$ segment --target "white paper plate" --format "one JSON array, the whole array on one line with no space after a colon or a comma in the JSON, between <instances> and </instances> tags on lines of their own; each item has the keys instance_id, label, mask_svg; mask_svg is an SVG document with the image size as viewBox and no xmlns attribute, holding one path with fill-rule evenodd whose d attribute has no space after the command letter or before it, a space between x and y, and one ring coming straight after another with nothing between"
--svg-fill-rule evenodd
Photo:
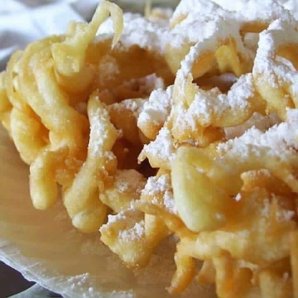
<instances>
[{"instance_id":1,"label":"white paper plate","mask_svg":"<svg viewBox=\"0 0 298 298\"><path fill-rule=\"evenodd\" d=\"M22 163L11 141L4 130L0 126L0 259L23 274L29 280L34 281L46 288L67 297L167 297L168 293L164 290L169 284L171 275L174 269L172 258L173 248L169 243L165 243L152 258L148 268L133 272L127 269L113 253L99 241L99 234L89 235L81 234L72 227L61 202L49 211L37 211L32 207L28 189L28 167ZM183 297L214 297L213 291L200 288L196 285L192 285L183 295Z\"/></svg>"}]
</instances>

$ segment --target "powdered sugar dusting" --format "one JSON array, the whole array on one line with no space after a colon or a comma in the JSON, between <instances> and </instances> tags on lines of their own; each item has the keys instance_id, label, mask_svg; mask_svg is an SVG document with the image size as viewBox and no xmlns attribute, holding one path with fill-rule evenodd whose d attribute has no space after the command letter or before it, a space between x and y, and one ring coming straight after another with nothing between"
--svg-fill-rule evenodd
<instances>
[{"instance_id":1,"label":"powdered sugar dusting","mask_svg":"<svg viewBox=\"0 0 298 298\"><path fill-rule=\"evenodd\" d=\"M142 192L142 196L145 197L149 197L151 201L149 201L153 204L159 205L166 209L169 213L176 214L177 214L177 210L175 204L171 183L170 176L169 174L162 174L164 175L149 177L145 186Z\"/></svg>"},{"instance_id":2,"label":"powdered sugar dusting","mask_svg":"<svg viewBox=\"0 0 298 298\"><path fill-rule=\"evenodd\" d=\"M115 182L114 187L120 191L118 192L124 192L130 189L134 189L138 193L140 193L143 186L143 176L139 173L136 171L132 169L128 170L125 170L117 171L115 179Z\"/></svg>"},{"instance_id":3,"label":"powdered sugar dusting","mask_svg":"<svg viewBox=\"0 0 298 298\"><path fill-rule=\"evenodd\" d=\"M116 214L109 214L108 217L107 223L110 224L116 223L117 221L121 220L125 220L126 217L125 216L124 212L122 211ZM102 229L104 226L101 227L101 228Z\"/></svg>"},{"instance_id":4,"label":"powdered sugar dusting","mask_svg":"<svg viewBox=\"0 0 298 298\"><path fill-rule=\"evenodd\" d=\"M257 23L267 23L268 25L273 21L280 18L290 18L290 13L284 7L275 1L271 0L259 1L253 0L232 2L224 0L215 0L211 1L203 0L198 1L192 0L182 0L175 11L171 20L172 28L168 36L168 43L171 47L180 48L186 45L193 46L180 66L184 77L189 73L196 58L204 53L213 52L226 40L231 38L235 41L239 54L245 59L250 60L254 58L255 49L255 45L246 47L243 42L239 32L242 27L246 24Z\"/></svg>"},{"instance_id":5,"label":"powdered sugar dusting","mask_svg":"<svg viewBox=\"0 0 298 298\"><path fill-rule=\"evenodd\" d=\"M124 241L132 241L142 239L145 235L145 229L144 214L141 212L133 208L130 208L125 210L121 211L117 214L113 215L109 215L107 223L101 226L100 231L103 234L107 233L111 230L114 230L114 234L116 232L119 240Z\"/></svg>"},{"instance_id":6,"label":"powdered sugar dusting","mask_svg":"<svg viewBox=\"0 0 298 298\"><path fill-rule=\"evenodd\" d=\"M123 46L127 49L133 45L137 45L143 48L157 52L163 53L164 49L165 43L166 28L161 25L163 24L151 21L138 14L126 13L124 15L124 29L121 36L119 46ZM111 35L112 37L113 31L112 20L108 19L107 21L103 23L99 29L98 34Z\"/></svg>"},{"instance_id":7,"label":"powdered sugar dusting","mask_svg":"<svg viewBox=\"0 0 298 298\"><path fill-rule=\"evenodd\" d=\"M146 184L144 189L142 192L142 194L151 195L149 196L155 195L155 194L164 192L170 188L170 180L169 175L160 175L162 176L157 176L149 177Z\"/></svg>"},{"instance_id":8,"label":"powdered sugar dusting","mask_svg":"<svg viewBox=\"0 0 298 298\"><path fill-rule=\"evenodd\" d=\"M174 197L172 192L168 191L166 191L164 195L164 206L166 207L167 211L174 214L178 214L178 213L175 203Z\"/></svg>"},{"instance_id":9,"label":"powdered sugar dusting","mask_svg":"<svg viewBox=\"0 0 298 298\"><path fill-rule=\"evenodd\" d=\"M124 230L119 233L119 237L121 240L130 241L138 240L144 237L145 235L145 223L143 219L142 221L138 222L136 222L134 226L132 228L125 230Z\"/></svg>"},{"instance_id":10,"label":"powdered sugar dusting","mask_svg":"<svg viewBox=\"0 0 298 298\"><path fill-rule=\"evenodd\" d=\"M241 193L238 193L234 198L236 202L239 202L240 201L242 197L241 198Z\"/></svg>"},{"instance_id":11,"label":"powdered sugar dusting","mask_svg":"<svg viewBox=\"0 0 298 298\"><path fill-rule=\"evenodd\" d=\"M289 221L293 219L295 217L296 213L295 211L291 210L285 210L281 209L277 214L277 219L280 221Z\"/></svg>"},{"instance_id":12,"label":"powdered sugar dusting","mask_svg":"<svg viewBox=\"0 0 298 298\"><path fill-rule=\"evenodd\" d=\"M281 207L276 210L274 210L276 220L280 222L287 222L291 220L295 217L296 213L295 211L285 209L280 206ZM261 210L261 215L266 218L270 218L268 217L272 216L272 210L273 204L278 204L278 200L275 199L275 195L272 195L272 196L271 200L268 199L264 199L263 203L263 207Z\"/></svg>"},{"instance_id":13,"label":"powdered sugar dusting","mask_svg":"<svg viewBox=\"0 0 298 298\"><path fill-rule=\"evenodd\" d=\"M290 61L282 57L277 56L279 47L283 45L291 44L295 43L298 44L298 27L296 22L290 18L286 19L274 21L268 28L268 29L260 33L259 43L254 65L253 72L256 77L259 77L269 84L274 88L278 88L281 83L291 85L290 89L296 97L298 93L298 75L296 69Z\"/></svg>"},{"instance_id":14,"label":"powdered sugar dusting","mask_svg":"<svg viewBox=\"0 0 298 298\"><path fill-rule=\"evenodd\" d=\"M256 0L239 0L235 2L232 2L228 0L211 0L221 6L224 9L232 12L236 19L240 19L243 23L247 22L257 22L257 21L269 23L278 18L287 16L291 13L287 10L281 5L280 1L270 0L264 0L260 1Z\"/></svg>"},{"instance_id":15,"label":"powdered sugar dusting","mask_svg":"<svg viewBox=\"0 0 298 298\"><path fill-rule=\"evenodd\" d=\"M252 128L246 131L243 135L238 138L232 139L224 143L218 145L217 149L220 155L225 155L233 158L246 159L256 154L260 154L260 149L266 149L266 155L278 158L282 160L288 160L295 155L298 148L298 110L289 110L287 122L284 122L278 125L273 126L264 133L256 128Z\"/></svg>"},{"instance_id":16,"label":"powdered sugar dusting","mask_svg":"<svg viewBox=\"0 0 298 298\"><path fill-rule=\"evenodd\" d=\"M258 129L263 132L265 131L274 125L280 123L280 120L275 113L273 113L266 115L262 115L258 113L254 113L249 119L240 125L224 128L226 139L229 139L241 136L247 130L250 128L254 127Z\"/></svg>"},{"instance_id":17,"label":"powdered sugar dusting","mask_svg":"<svg viewBox=\"0 0 298 298\"><path fill-rule=\"evenodd\" d=\"M143 106L146 101L145 99L137 98L133 99L126 99L118 103L114 103L108 107L110 108L108 109L114 109L124 113L128 110L131 111L136 119L138 118L143 108Z\"/></svg>"},{"instance_id":18,"label":"powdered sugar dusting","mask_svg":"<svg viewBox=\"0 0 298 298\"><path fill-rule=\"evenodd\" d=\"M205 0L182 0L177 7L170 21L171 29L168 38L168 43L175 48L179 48L186 43L190 43L192 45L212 37L218 30L221 26L223 19L228 19L229 13L216 4L211 1Z\"/></svg>"},{"instance_id":19,"label":"powdered sugar dusting","mask_svg":"<svg viewBox=\"0 0 298 298\"><path fill-rule=\"evenodd\" d=\"M294 16L297 21L298 19L298 2L295 0L280 0L280 1L285 8Z\"/></svg>"},{"instance_id":20,"label":"powdered sugar dusting","mask_svg":"<svg viewBox=\"0 0 298 298\"><path fill-rule=\"evenodd\" d=\"M255 89L253 83L252 74L247 74L240 77L227 94L221 93L217 87L207 91L197 89L195 96L189 107L187 107L182 103L177 103L173 108L173 115L176 126L183 130L191 130L196 131L198 126L206 127L216 123L217 119L225 118L227 113L241 113L250 107L251 103L249 102L255 97Z\"/></svg>"},{"instance_id":21,"label":"powdered sugar dusting","mask_svg":"<svg viewBox=\"0 0 298 298\"><path fill-rule=\"evenodd\" d=\"M106 126L104 124L101 120L101 115L103 117L102 118L109 119L109 116L106 110L104 112L100 109L96 109L89 118L91 124L90 129L90 141L88 146L88 150L95 156L103 153L103 145L105 141L108 137Z\"/></svg>"},{"instance_id":22,"label":"powdered sugar dusting","mask_svg":"<svg viewBox=\"0 0 298 298\"><path fill-rule=\"evenodd\" d=\"M195 14L200 17L196 17L199 19L203 16L208 16L220 14L224 14L225 11L217 4L216 5L215 1L203 0L197 1L199 0L181 0L177 7L176 8L170 21L171 24L174 25L180 20L182 19L182 20L190 14Z\"/></svg>"},{"instance_id":23,"label":"powdered sugar dusting","mask_svg":"<svg viewBox=\"0 0 298 298\"><path fill-rule=\"evenodd\" d=\"M110 55L104 55L101 59L99 66L99 75L100 73L99 80L102 85L106 84L105 83L105 82L111 79L116 75L119 74L119 67L117 62L115 58Z\"/></svg>"},{"instance_id":24,"label":"powdered sugar dusting","mask_svg":"<svg viewBox=\"0 0 298 298\"><path fill-rule=\"evenodd\" d=\"M141 127L145 124L152 122L155 124L162 126L167 118L170 112L171 104L172 91L173 87L172 86L166 89L168 90L158 89L153 91L150 96L148 100L144 104L143 108L139 116L138 121L138 126Z\"/></svg>"},{"instance_id":25,"label":"powdered sugar dusting","mask_svg":"<svg viewBox=\"0 0 298 298\"><path fill-rule=\"evenodd\" d=\"M93 109L88 109L88 113L90 124L90 140L88 146L88 152L94 156L103 155L110 148L106 148L108 143L110 142L111 135L107 133L115 129L110 122L109 112L102 106ZM96 102L100 99L96 98Z\"/></svg>"},{"instance_id":26,"label":"powdered sugar dusting","mask_svg":"<svg viewBox=\"0 0 298 298\"><path fill-rule=\"evenodd\" d=\"M174 158L175 150L173 138L170 131L167 127L163 127L159 132L155 140L144 146L139 156L139 161L144 161L147 157L152 167L161 167L162 164L169 167L171 161Z\"/></svg>"},{"instance_id":27,"label":"powdered sugar dusting","mask_svg":"<svg viewBox=\"0 0 298 298\"><path fill-rule=\"evenodd\" d=\"M159 77L155 74L150 74L152 75L149 75L140 80L141 90L144 90L144 93L149 93L157 89L161 89L165 88L165 85L163 79Z\"/></svg>"}]
</instances>

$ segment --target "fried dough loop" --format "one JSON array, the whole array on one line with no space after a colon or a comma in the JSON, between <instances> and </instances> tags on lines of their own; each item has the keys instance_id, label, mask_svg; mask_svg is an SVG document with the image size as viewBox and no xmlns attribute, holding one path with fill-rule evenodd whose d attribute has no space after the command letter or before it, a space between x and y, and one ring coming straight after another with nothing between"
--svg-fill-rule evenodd
<instances>
[{"instance_id":1,"label":"fried dough loop","mask_svg":"<svg viewBox=\"0 0 298 298\"><path fill-rule=\"evenodd\" d=\"M39 209L46 209L55 203L58 193L57 182L63 187L68 187L69 181L64 185L58 182L59 164L63 163L65 176L74 176L77 166L84 159L86 144L88 140L88 121L86 117L75 110L70 104L70 96L60 86L56 79L56 70L55 59L52 55L51 48L64 43L64 37L52 37L30 44L17 61L17 74L7 72L7 80L11 91L8 95L14 107L11 119L17 119L11 122L12 136L16 144L21 144L18 148L25 162L30 163L30 176L31 194L34 206ZM96 32L93 22L89 27L90 37L85 41L86 47ZM98 9L102 12L95 19L100 19L99 25L102 20L102 13L106 10L105 6ZM24 126L30 124L30 135L26 135L26 130ZM49 171L51 174L48 180L44 179ZM31 148L32 144L36 149L33 153ZM63 58L69 54L62 53ZM76 54L84 55L85 51ZM72 32L75 39L76 34ZM27 153L31 151L31 156ZM27 114L31 112L32 116ZM59 161L63 155L62 161Z\"/></svg>"},{"instance_id":2,"label":"fried dough loop","mask_svg":"<svg viewBox=\"0 0 298 298\"><path fill-rule=\"evenodd\" d=\"M281 18L288 18L291 14L279 2L274 0L267 1L257 1L253 0L245 1L240 0L236 5L232 5L228 1L214 0L210 1L206 0L190 0L186 1L181 1L174 12L170 22L170 30L168 39L166 45L165 56L174 74L180 68L180 64L188 53L191 47L198 44L205 49L205 53L201 56L200 66L213 68L217 62L218 66L222 71L224 67L231 65L238 76L252 67L252 60L255 54L244 42L248 39L252 44L252 48L255 49L258 38L258 33L267 28L270 23L275 20ZM218 49L217 54L212 53L214 44L217 44Z\"/></svg>"},{"instance_id":3,"label":"fried dough loop","mask_svg":"<svg viewBox=\"0 0 298 298\"><path fill-rule=\"evenodd\" d=\"M257 89L267 103L268 110L276 112L282 120L286 120L286 112L288 108L298 108L297 83L297 56L296 54L298 42L297 35L298 26L297 22L292 19L286 19L284 20L277 20L270 25L267 30L263 31L260 35L259 46L256 57L253 72Z\"/></svg>"},{"instance_id":4,"label":"fried dough loop","mask_svg":"<svg viewBox=\"0 0 298 298\"><path fill-rule=\"evenodd\" d=\"M69 28L69 31L65 39L62 43L54 44L50 47L57 71L65 76L71 76L82 71L85 63L85 57L87 48L94 38L99 27L108 17L110 12L112 18L115 32L112 43L113 48L119 40L121 35L123 23L123 18L121 9L113 3L103 0L93 15L92 21L88 24L82 23L72 23Z\"/></svg>"},{"instance_id":5,"label":"fried dough loop","mask_svg":"<svg viewBox=\"0 0 298 298\"><path fill-rule=\"evenodd\" d=\"M63 200L68 213L72 220L73 225L82 231L87 232L96 232L106 218L107 208L99 199L99 193L103 190L105 180L107 175L116 168L116 158L111 150L117 138L117 129L111 124L107 111L96 95L92 95L88 102L88 113L90 124L90 136L87 157L84 163L75 177L70 187L66 189Z\"/></svg>"},{"instance_id":6,"label":"fried dough loop","mask_svg":"<svg viewBox=\"0 0 298 298\"><path fill-rule=\"evenodd\" d=\"M297 230L298 162L297 31L297 22L283 4L275 0L257 1L239 1L235 5L225 0L182 0L172 15L168 11L154 10L151 15L148 9L146 18L132 14L124 14L117 5L104 0L100 3L90 23L71 23L65 35L45 38L12 55L5 71L0 74L0 121L7 130L23 160L30 168L30 193L34 207L42 210L52 207L60 196L74 227L84 233L100 233L100 240L130 268L145 267L162 241L169 237L176 247L174 258L176 269L167 291L172 294L180 294L193 282L206 286L214 286L218 297L296 297L298 293L298 234Z\"/></svg>"}]
</instances>

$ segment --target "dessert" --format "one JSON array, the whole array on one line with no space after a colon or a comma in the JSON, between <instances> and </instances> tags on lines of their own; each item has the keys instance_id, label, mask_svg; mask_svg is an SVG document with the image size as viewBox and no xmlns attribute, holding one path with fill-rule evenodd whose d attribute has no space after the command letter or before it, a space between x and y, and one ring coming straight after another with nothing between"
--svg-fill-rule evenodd
<instances>
[{"instance_id":1,"label":"dessert","mask_svg":"<svg viewBox=\"0 0 298 298\"><path fill-rule=\"evenodd\" d=\"M191 282L214 286L218 297L291 297L297 295L297 265L298 117L296 89L297 55L296 50L297 22L279 1L250 1L245 7L240 0L234 10L224 1L182 0L170 19L168 13L147 13L147 18L131 14L123 15L119 7L107 1L102 1L89 24L72 22L66 35L49 37L31 44L23 51L16 52L0 76L0 120L8 132L22 159L30 168L30 192L34 207L43 210L52 208L61 201L74 227L84 234L96 234L127 267L134 269L146 266L162 242L169 238L176 247L175 257L176 269L168 290L172 295L182 293Z\"/></svg>"}]
</instances>

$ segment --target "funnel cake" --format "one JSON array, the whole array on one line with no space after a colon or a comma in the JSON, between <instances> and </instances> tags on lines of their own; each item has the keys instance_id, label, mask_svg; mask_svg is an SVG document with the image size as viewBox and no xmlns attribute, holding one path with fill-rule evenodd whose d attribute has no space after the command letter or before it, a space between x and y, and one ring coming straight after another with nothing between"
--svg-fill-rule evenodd
<instances>
[{"instance_id":1,"label":"funnel cake","mask_svg":"<svg viewBox=\"0 0 298 298\"><path fill-rule=\"evenodd\" d=\"M135 97L146 96L154 86L144 89L139 88L140 80L130 85L132 79L141 77L154 72L155 67L162 68L160 63L164 63L163 77L165 81L171 80L171 76L159 53L142 49L132 42L128 48L120 45L111 50L119 39L122 29L122 17L121 10L115 5L105 1L98 8L90 24L78 23L70 25L68 33L64 36L51 37L34 43L28 46L23 53L17 52L10 61L6 72L2 74L2 98L3 114L10 112L10 117L3 116L3 121L8 129L24 161L30 165L30 186L33 203L37 209L47 209L55 203L58 195L58 184L66 194L75 193L75 179L80 180L78 173L90 171L84 169L88 161L87 145L94 147L99 140L92 140L93 146L88 140L90 115L96 111L101 111L102 116L96 120L104 121L102 134L106 133L109 146L111 150L115 142L111 141L111 134L104 129L110 127L116 139L118 133L110 121L104 104L96 105L89 112L89 121L87 115L87 103L92 90L99 89L91 98L99 96L105 101L115 102L129 94ZM106 36L98 41L92 42L98 27L107 17L111 13L116 32L114 36ZM112 152L104 157L103 163L107 169L106 176L115 165L116 160ZM130 59L137 56L142 61L140 65L127 71L123 71ZM78 213L69 204L74 201L72 196L66 195L64 201L72 217ZM75 221L77 226L86 231L97 231L100 225L85 228ZM110 87L118 81L118 89L114 90ZM97 131L102 124L94 123ZM135 86L140 89L135 92L130 91ZM93 195L93 204L97 204ZM101 134L96 131L96 138ZM100 151L105 152L103 147ZM50 110L52 106L55 111Z\"/></svg>"},{"instance_id":2,"label":"funnel cake","mask_svg":"<svg viewBox=\"0 0 298 298\"><path fill-rule=\"evenodd\" d=\"M290 16L289 11L282 6L279 2L274 0L266 1L240 1L232 5L225 1L208 1L204 0L196 1L185 0L180 2L170 21L171 29L169 33L168 42L166 46L166 58L171 69L175 72L180 68L180 63L189 51L190 47L198 43L202 44L205 39L213 38L224 45L227 41L226 37L222 36L223 31L230 32L236 40L231 41L237 44L237 50L243 53L241 49L239 41L239 37L243 38L244 43L248 43L247 48L255 48L258 40L258 33L265 29L273 21L281 17ZM241 66L247 65L249 67L248 59ZM255 55L253 50L249 55Z\"/></svg>"},{"instance_id":3,"label":"funnel cake","mask_svg":"<svg viewBox=\"0 0 298 298\"><path fill-rule=\"evenodd\" d=\"M50 276L44 277L41 266L32 266L28 269L37 281L65 295L149 297L167 297L172 294L179 294L183 297L296 297L298 289L297 175L298 169L298 117L296 89L296 47L297 23L278 1L238 1L232 5L226 1L182 0L171 17L169 11L147 9L145 17L134 14L125 14L114 4L102 0L90 23L72 23L65 35L49 37L31 44L23 51L18 51L11 57L6 70L0 74L0 120L12 139L22 159L30 168L30 190L34 208L45 210L42 216L36 211L27 216L22 213L28 203L20 203L22 208L11 207L17 200L6 175L0 176L0 186L8 192L0 202L0 240L6 237L28 248L25 253L48 259L47 266L53 266ZM13 165L7 166L11 155L5 139L0 145L3 167L13 177L19 177ZM1 251L0 256L14 265L14 259L4 245L5 256ZM21 222L29 223L28 230L18 226L19 213ZM58 210L65 218L57 220L53 215ZM62 283L54 282L63 274ZM55 251L57 245L63 248L61 252ZM50 231L52 217L54 230ZM45 231L38 228L45 225Z\"/></svg>"},{"instance_id":4,"label":"funnel cake","mask_svg":"<svg viewBox=\"0 0 298 298\"><path fill-rule=\"evenodd\" d=\"M297 74L298 58L296 52L298 41L297 35L298 23L294 19L286 18L287 19L277 20L270 25L267 30L263 31L260 35L259 44L254 66L253 73L256 87L267 103L268 111L273 111L277 113L281 119L285 120L288 107L289 108L298 108L297 81Z\"/></svg>"}]
</instances>

